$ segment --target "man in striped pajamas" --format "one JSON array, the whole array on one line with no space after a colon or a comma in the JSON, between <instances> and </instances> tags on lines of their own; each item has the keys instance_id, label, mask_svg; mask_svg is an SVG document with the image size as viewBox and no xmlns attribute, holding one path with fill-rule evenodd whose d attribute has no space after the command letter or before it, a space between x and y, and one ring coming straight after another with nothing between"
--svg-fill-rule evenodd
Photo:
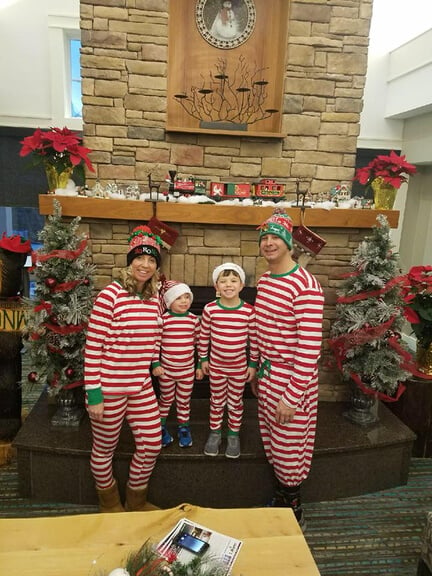
<instances>
[{"instance_id":1,"label":"man in striped pajamas","mask_svg":"<svg viewBox=\"0 0 432 576\"><path fill-rule=\"evenodd\" d=\"M259 242L261 255L266 259L269 269L258 281L255 307L260 365L257 381L252 387L258 397L259 423L264 448L268 461L272 465L277 482L276 491L270 505L292 507L300 526L305 526L300 497L300 485L309 475L315 439L318 399L318 361L320 356L322 337L322 323L324 299L320 284L309 272L298 265L292 258L292 221L286 214L276 212L260 226Z\"/></svg>"},{"instance_id":2,"label":"man in striped pajamas","mask_svg":"<svg viewBox=\"0 0 432 576\"><path fill-rule=\"evenodd\" d=\"M113 475L113 456L118 443L124 420L128 422L135 441L135 450L130 464L128 481L126 487L126 508L130 511L140 511L146 508L148 483L161 449L160 414L150 375L151 361L159 356L160 340L160 304L158 294L158 271L161 260L160 252L161 240L145 225L134 229L129 240L129 250L127 256L127 266L122 272L121 279L112 282L97 295L89 320L84 357L85 388L87 396L87 409L90 419L93 439L90 466L95 481L101 512L123 512L117 483Z\"/></svg>"},{"instance_id":3,"label":"man in striped pajamas","mask_svg":"<svg viewBox=\"0 0 432 576\"><path fill-rule=\"evenodd\" d=\"M162 316L161 358L152 363L152 374L158 377L160 393L159 401L162 429L162 447L168 446L173 443L173 438L167 429L166 422L170 409L175 400L176 406L178 426L177 434L180 448L186 448L192 446L192 438L190 430L190 413L191 399L195 377L200 380L202 376L202 369L195 370L195 351L199 333L199 317L189 311L193 298L192 291L187 284L171 281L163 297L168 310Z\"/></svg>"},{"instance_id":4,"label":"man in striped pajamas","mask_svg":"<svg viewBox=\"0 0 432 576\"><path fill-rule=\"evenodd\" d=\"M200 336L198 349L203 373L209 375L210 387L210 433L203 452L209 456L217 456L222 439L221 431L225 407L227 405L228 419L228 434L225 454L226 458L238 458L240 454L240 443L239 434L243 413L243 396L245 384L255 378L257 359L255 320L255 312L251 305L240 298L239 294L245 284L245 274L243 269L236 264L228 262L216 267L213 273L213 281L218 296L216 300L207 304L202 313ZM246 354L249 344L249 360Z\"/></svg>"}]
</instances>

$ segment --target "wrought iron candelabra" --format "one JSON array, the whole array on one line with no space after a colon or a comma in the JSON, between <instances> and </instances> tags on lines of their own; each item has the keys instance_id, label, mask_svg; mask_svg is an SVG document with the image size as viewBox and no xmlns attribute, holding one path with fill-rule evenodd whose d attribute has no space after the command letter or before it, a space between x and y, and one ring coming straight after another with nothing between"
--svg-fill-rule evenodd
<instances>
[{"instance_id":1,"label":"wrought iron candelabra","mask_svg":"<svg viewBox=\"0 0 432 576\"><path fill-rule=\"evenodd\" d=\"M186 92L175 94L174 97L188 114L201 122L201 127L217 128L219 123L231 124L231 128L247 130L247 126L268 118L279 110L265 107L268 96L267 88L268 82L262 76L265 69L256 67L251 71L245 57L241 55L232 74L228 74L228 63L226 59L219 58L216 63L216 73L209 72L208 80L201 74L202 83L200 87L196 86L191 86L189 94Z\"/></svg>"}]
</instances>

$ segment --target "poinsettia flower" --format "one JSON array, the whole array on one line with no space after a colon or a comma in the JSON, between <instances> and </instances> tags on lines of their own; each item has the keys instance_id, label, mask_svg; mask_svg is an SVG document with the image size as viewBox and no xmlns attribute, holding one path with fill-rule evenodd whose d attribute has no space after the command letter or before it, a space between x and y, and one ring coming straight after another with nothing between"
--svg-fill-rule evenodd
<instances>
[{"instance_id":1,"label":"poinsettia flower","mask_svg":"<svg viewBox=\"0 0 432 576\"><path fill-rule=\"evenodd\" d=\"M408 307L404 309L404 316L407 321L412 324L416 324L420 323L420 318L418 314L411 308Z\"/></svg>"},{"instance_id":2,"label":"poinsettia flower","mask_svg":"<svg viewBox=\"0 0 432 576\"><path fill-rule=\"evenodd\" d=\"M80 166L84 163L90 171L95 171L93 166L88 156L91 150L81 145L82 140L81 136L66 127L61 129L55 127L45 132L39 128L31 135L24 138L21 142L22 146L19 154L23 157L33 153L34 164L42 164L46 166L53 166L59 174L68 168Z\"/></svg>"},{"instance_id":3,"label":"poinsettia flower","mask_svg":"<svg viewBox=\"0 0 432 576\"><path fill-rule=\"evenodd\" d=\"M404 303L404 316L411 325L415 335L423 347L427 348L432 342L432 266L429 265L425 266L413 266L404 277L404 281L402 287L402 295Z\"/></svg>"},{"instance_id":4,"label":"poinsettia flower","mask_svg":"<svg viewBox=\"0 0 432 576\"><path fill-rule=\"evenodd\" d=\"M367 185L377 178L382 178L384 182L393 186L398 189L403 182L407 181L407 176L416 173L416 167L405 160L406 156L400 156L393 151L388 155L379 155L368 163L368 165L357 169L355 175L354 179L363 185Z\"/></svg>"}]
</instances>

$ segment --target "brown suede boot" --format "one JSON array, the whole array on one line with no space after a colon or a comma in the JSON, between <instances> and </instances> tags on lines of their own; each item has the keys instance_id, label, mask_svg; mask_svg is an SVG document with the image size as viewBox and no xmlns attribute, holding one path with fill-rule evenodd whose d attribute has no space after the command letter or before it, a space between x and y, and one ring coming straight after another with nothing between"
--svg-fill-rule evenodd
<instances>
[{"instance_id":1,"label":"brown suede boot","mask_svg":"<svg viewBox=\"0 0 432 576\"><path fill-rule=\"evenodd\" d=\"M126 498L125 511L141 511L148 510L147 501L148 485L141 489L137 489L137 490L130 488L128 484L126 486Z\"/></svg>"},{"instance_id":2,"label":"brown suede boot","mask_svg":"<svg viewBox=\"0 0 432 576\"><path fill-rule=\"evenodd\" d=\"M106 489L102 489L96 488L99 501L99 511L102 513L125 512L124 508L121 503L117 484L115 480L114 483L111 487Z\"/></svg>"}]
</instances>

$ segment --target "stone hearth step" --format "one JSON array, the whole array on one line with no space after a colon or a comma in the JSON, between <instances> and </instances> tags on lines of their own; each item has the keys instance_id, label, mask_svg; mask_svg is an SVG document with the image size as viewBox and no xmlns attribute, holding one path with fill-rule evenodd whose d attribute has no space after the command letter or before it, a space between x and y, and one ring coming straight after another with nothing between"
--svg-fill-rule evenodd
<instances>
[{"instance_id":1,"label":"stone hearth step","mask_svg":"<svg viewBox=\"0 0 432 576\"><path fill-rule=\"evenodd\" d=\"M217 457L204 456L203 449L209 430L208 424L209 398L193 398L192 404L191 428L193 437L193 447L181 449L177 442L162 450L151 481L149 496L150 501L161 508L172 507L184 502L207 507L251 507L264 505L274 489L272 472L264 456L257 423L257 403L255 398L245 398L245 414L241 435L242 454L238 460L227 459L224 455L224 444ZM303 495L305 501L319 501L351 496L398 486L407 483L410 456L415 435L383 405L379 406L379 423L369 428L363 428L349 422L343 417L344 403L320 402L316 446L310 478L304 484ZM86 415L79 427L71 429L52 426L49 421L56 407L48 404L46 396L42 394L14 440L17 456L21 496L40 500L89 504L96 503L96 495L89 467L89 459L91 444L90 426ZM133 444L129 428L124 426L114 464L120 487L124 487ZM175 420L171 415L167 424L174 437L176 430Z\"/></svg>"}]
</instances>

